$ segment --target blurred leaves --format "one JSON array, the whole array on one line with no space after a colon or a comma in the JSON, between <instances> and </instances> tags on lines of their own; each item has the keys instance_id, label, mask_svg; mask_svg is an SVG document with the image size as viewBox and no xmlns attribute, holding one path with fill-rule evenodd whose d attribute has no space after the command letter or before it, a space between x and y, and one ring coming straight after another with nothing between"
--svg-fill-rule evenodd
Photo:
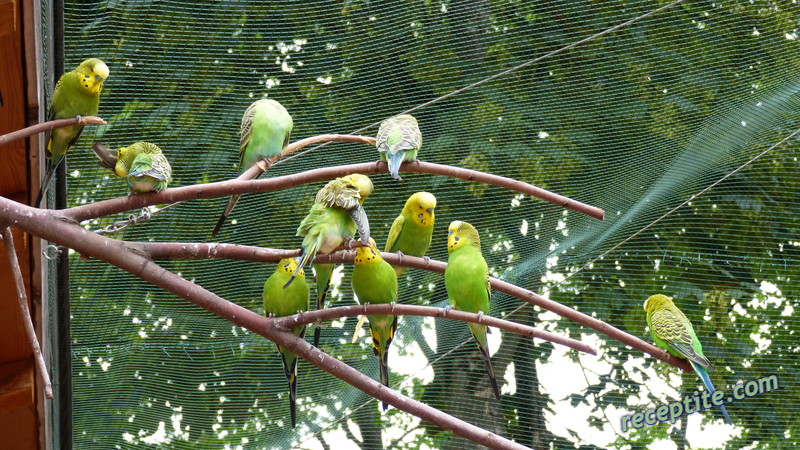
<instances>
[{"instance_id":1,"label":"blurred leaves","mask_svg":"<svg viewBox=\"0 0 800 450\"><path fill-rule=\"evenodd\" d=\"M432 176L406 174L402 183L374 175L375 192L365 204L379 246L408 195L430 189L439 199L431 258L446 261L445 230L451 220L468 220L480 229L484 253L494 273L649 340L641 303L654 292L669 294L692 321L716 370L712 374L718 388L776 373L781 381L780 392L756 396L727 406L741 431L726 443L727 447L786 448L800 435L794 413L800 406L797 369L798 287L800 179L796 140L791 140L612 251L613 247L799 127L797 5L771 2L689 2L415 112L424 135L423 160L458 165L520 179L607 210L604 223L496 188ZM175 187L235 177L240 116L249 103L266 95L283 103L294 117L293 139L356 130L662 6L656 1L564 2L379 2L131 1L66 1L65 11L68 66L97 55L112 67L99 109L109 126L87 128L68 160L69 198L76 204L127 194L125 186L96 166L88 146L97 138L116 148L141 139L157 143L172 161ZM150 443L163 421L165 446L220 447L312 447L314 441L345 435L365 448L384 446L454 448L471 444L395 410L379 416L375 402L331 376L300 361L298 430L288 428L287 391L274 345L108 266L75 258L72 265L75 447L105 447ZM662 438L685 444L685 420L675 429L663 424L612 436L608 442L587 443L587 427L608 429L613 410L633 412L675 400L656 387L682 378L684 389L694 389L698 380L605 338L597 367L576 368L574 354L559 357L552 346L505 334L493 358L499 377L508 370L516 388L499 403L486 396L485 376L465 324L439 319L431 329L421 318L404 318L394 345L405 350L390 355L390 367L402 390L447 412L537 448L646 448ZM322 183L243 197L220 241L281 248L297 248L296 228ZM260 263L205 261L160 261L168 269L252 310L261 311L260 288L272 267ZM119 235L126 240L205 241L226 199L189 202ZM324 351L377 378L377 365L365 339L350 345L355 320L345 320L323 329ZM270 168L269 177L318 167L378 159L374 148L337 143ZM491 314L577 336L588 331L495 293ZM399 279L403 302L443 306L447 300L440 276L410 269ZM554 399L539 368L550 361L587 382ZM348 267L330 303L352 303ZM91 222L92 230L120 218L110 217ZM575 408L564 425L563 403Z\"/></svg>"}]
</instances>

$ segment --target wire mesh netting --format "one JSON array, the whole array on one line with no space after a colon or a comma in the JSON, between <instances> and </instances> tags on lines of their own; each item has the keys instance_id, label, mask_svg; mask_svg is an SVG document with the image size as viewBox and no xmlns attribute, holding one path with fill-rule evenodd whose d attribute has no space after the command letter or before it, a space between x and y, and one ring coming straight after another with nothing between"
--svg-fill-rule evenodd
<instances>
[{"instance_id":1,"label":"wire mesh netting","mask_svg":"<svg viewBox=\"0 0 800 450\"><path fill-rule=\"evenodd\" d=\"M492 275L569 305L651 342L642 305L650 294L665 293L687 314L715 367L713 382L727 393L737 383L777 374L779 390L727 404L736 427L725 426L715 409L686 416L675 422L621 431L621 416L666 404L698 390L699 379L587 329L497 292L492 296L491 314L586 340L601 349L597 358L497 330L489 338L503 398L496 402L465 323L402 316L389 358L391 385L411 397L532 448L785 447L798 439L796 303L799 247L797 139L791 138L800 118L798 5L773 2L530 2L526 1L356 2L131 1L65 2L66 68L98 56L112 68L101 98L100 114L109 125L87 128L68 158L68 195L72 206L128 194L126 184L97 166L89 146L99 139L114 149L141 140L159 144L173 165L173 187L235 178L241 114L258 97L279 100L294 117L293 140L318 134L353 132L539 57L539 61L414 111L425 139L419 158L515 178L605 209L604 222L505 189L425 174L404 174L400 183L383 174L371 176L376 189L365 205L379 247L409 194L423 190L437 195L436 222L429 257L446 262L446 226L453 220L469 221L479 229ZM109 448L148 444L166 447L249 448L458 448L472 444L396 409L381 414L377 401L303 361L299 362L298 427L289 426L288 389L274 344L104 263L75 257L71 265L74 447ZM294 233L322 182L265 194L243 195L218 241L292 250L300 245ZM262 313L261 288L275 265L222 260L166 261L162 266L246 308ZM126 241L206 242L227 198L186 202L115 236ZM335 321L322 330L322 349L377 380L378 368L366 337L350 344L357 318ZM286 175L319 167L377 160L377 150L364 145L335 143L273 166L266 176ZM398 279L402 303L441 306L448 304L442 275L411 269ZM330 306L353 304L349 266L337 271ZM544 56L634 18L640 19L569 49ZM85 223L93 231L125 217L117 215Z\"/></svg>"}]
</instances>

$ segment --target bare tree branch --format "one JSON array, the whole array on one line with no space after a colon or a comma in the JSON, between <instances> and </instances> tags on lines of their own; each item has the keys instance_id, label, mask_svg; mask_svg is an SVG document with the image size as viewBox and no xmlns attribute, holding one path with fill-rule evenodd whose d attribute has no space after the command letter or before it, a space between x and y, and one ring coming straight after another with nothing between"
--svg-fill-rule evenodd
<instances>
[{"instance_id":1,"label":"bare tree branch","mask_svg":"<svg viewBox=\"0 0 800 450\"><path fill-rule=\"evenodd\" d=\"M507 449L525 449L526 447L449 415L388 388L335 358L323 352L296 336L287 329L277 327L275 320L264 317L226 300L187 280L165 269L129 247L125 242L104 237L86 230L77 225L62 220L57 212L37 209L0 197L0 221L57 244L71 248L86 256L102 260L227 320L262 336L289 350L317 367L354 386L371 396L418 417L428 422L478 443L492 448Z\"/></svg>"},{"instance_id":2,"label":"bare tree branch","mask_svg":"<svg viewBox=\"0 0 800 450\"><path fill-rule=\"evenodd\" d=\"M58 119L38 124L0 136L0 146L7 144L14 141L32 136L36 134L57 128L72 126L80 124L97 124L106 125L107 123L99 117L95 116L81 116L79 121L77 118Z\"/></svg>"},{"instance_id":3,"label":"bare tree branch","mask_svg":"<svg viewBox=\"0 0 800 450\"><path fill-rule=\"evenodd\" d=\"M2 233L2 241L4 241L7 255L14 278L21 315L25 332L31 347L38 374L44 390L45 397L49 399L53 398L52 386L47 369L36 334L28 305L28 301L23 278L16 252L12 233L10 227L4 226Z\"/></svg>"},{"instance_id":4,"label":"bare tree branch","mask_svg":"<svg viewBox=\"0 0 800 450\"><path fill-rule=\"evenodd\" d=\"M127 196L74 207L61 211L64 217L78 222L157 204L163 204L189 200L211 198L238 194L275 191L308 183L331 179L353 173L371 174L388 172L387 163L380 161L320 168L294 174L259 180L248 180L238 179L166 189L162 191ZM418 161L414 161L401 164L401 171L435 174L491 184L525 194L535 196L563 207L577 211L602 220L604 216L603 210L516 180L467 169Z\"/></svg>"},{"instance_id":5,"label":"bare tree branch","mask_svg":"<svg viewBox=\"0 0 800 450\"><path fill-rule=\"evenodd\" d=\"M661 349L604 322L546 298L533 292L495 278L490 278L491 288L555 313L565 318L586 326L667 363L687 371L693 370L687 361L673 356ZM137 242L128 244L156 259L169 258L201 258L240 259L262 262L275 262L283 258L299 255L299 250L266 249L230 244L194 243L190 244ZM381 252L382 257L390 264L442 273L446 267L446 263L434 260L386 252ZM315 256L315 263L353 263L353 253L342 252Z\"/></svg>"},{"instance_id":6,"label":"bare tree branch","mask_svg":"<svg viewBox=\"0 0 800 450\"><path fill-rule=\"evenodd\" d=\"M399 304L364 304L338 307L300 313L290 316L275 318L276 324L287 329L294 326L313 323L319 320L331 320L340 318L374 314L420 316L427 317L445 318L490 326L534 338L538 338L563 345L576 350L596 356L596 349L589 345L580 341L521 324L489 316L449 309L426 306Z\"/></svg>"}]
</instances>

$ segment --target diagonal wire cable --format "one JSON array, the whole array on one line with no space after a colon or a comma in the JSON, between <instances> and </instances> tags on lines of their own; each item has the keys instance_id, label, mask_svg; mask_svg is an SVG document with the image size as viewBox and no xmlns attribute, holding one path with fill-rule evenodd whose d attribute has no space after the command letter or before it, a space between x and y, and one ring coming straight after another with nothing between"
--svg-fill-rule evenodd
<instances>
[{"instance_id":1,"label":"diagonal wire cable","mask_svg":"<svg viewBox=\"0 0 800 450\"><path fill-rule=\"evenodd\" d=\"M500 72L478 81L416 106L397 114L398 115L411 113L472 89L483 85L509 74L576 47L604 36L634 23L684 2L686 0L677 0L675 1L602 31L545 54L526 62ZM324 143L304 151L296 153L273 164L276 165L293 159L302 155L323 148L331 143ZM379 121L354 131L349 134L357 134L380 124L383 121Z\"/></svg>"}]
</instances>

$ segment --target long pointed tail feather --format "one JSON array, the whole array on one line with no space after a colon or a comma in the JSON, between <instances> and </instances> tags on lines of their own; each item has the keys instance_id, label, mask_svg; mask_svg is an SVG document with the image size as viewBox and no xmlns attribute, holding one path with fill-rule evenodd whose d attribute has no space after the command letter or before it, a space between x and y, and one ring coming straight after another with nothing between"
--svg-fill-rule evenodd
<instances>
[{"instance_id":1,"label":"long pointed tail feather","mask_svg":"<svg viewBox=\"0 0 800 450\"><path fill-rule=\"evenodd\" d=\"M476 340L476 342L486 367L487 374L490 380L494 394L497 400L501 399L500 392L489 354L488 349L484 347Z\"/></svg>"},{"instance_id":2,"label":"long pointed tail feather","mask_svg":"<svg viewBox=\"0 0 800 450\"><path fill-rule=\"evenodd\" d=\"M39 192L36 199L34 203L34 207L39 207L43 198L46 193L53 176L58 168L64 160L66 158L62 157L57 163L53 163L50 159L46 160L46 173L42 180Z\"/></svg>"},{"instance_id":3,"label":"long pointed tail feather","mask_svg":"<svg viewBox=\"0 0 800 450\"><path fill-rule=\"evenodd\" d=\"M711 394L716 391L708 374L707 370L698 363L690 360L691 364L700 377L705 387L708 391L710 395ZM725 404L720 404L719 407L723 415L725 420L728 424L733 425L733 423L724 405Z\"/></svg>"},{"instance_id":4,"label":"long pointed tail feather","mask_svg":"<svg viewBox=\"0 0 800 450\"><path fill-rule=\"evenodd\" d=\"M404 154L401 150L393 154L390 150L387 154L387 161L390 174L394 179L399 181L403 179L399 175L399 170L400 166L403 161Z\"/></svg>"},{"instance_id":5,"label":"long pointed tail feather","mask_svg":"<svg viewBox=\"0 0 800 450\"><path fill-rule=\"evenodd\" d=\"M317 289L317 304L316 309L320 310L324 308L325 301L330 285L330 279L334 264L315 264L315 274ZM313 345L319 348L319 344L321 335L321 328L318 324L314 330L313 341Z\"/></svg>"},{"instance_id":6,"label":"long pointed tail feather","mask_svg":"<svg viewBox=\"0 0 800 450\"><path fill-rule=\"evenodd\" d=\"M211 235L212 238L215 238L219 232L234 208L238 201L241 196L237 194L232 196L226 208L221 215Z\"/></svg>"}]
</instances>

